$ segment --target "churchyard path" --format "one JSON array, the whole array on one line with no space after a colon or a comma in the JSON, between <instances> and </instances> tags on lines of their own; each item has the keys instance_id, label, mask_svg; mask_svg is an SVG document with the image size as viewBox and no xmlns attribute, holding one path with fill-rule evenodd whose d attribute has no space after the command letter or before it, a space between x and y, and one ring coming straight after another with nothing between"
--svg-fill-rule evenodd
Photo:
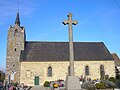
<instances>
[{"instance_id":1,"label":"churchyard path","mask_svg":"<svg viewBox=\"0 0 120 90\"><path fill-rule=\"evenodd\" d=\"M30 89L32 90L47 90L43 87L45 86L35 86Z\"/></svg>"}]
</instances>

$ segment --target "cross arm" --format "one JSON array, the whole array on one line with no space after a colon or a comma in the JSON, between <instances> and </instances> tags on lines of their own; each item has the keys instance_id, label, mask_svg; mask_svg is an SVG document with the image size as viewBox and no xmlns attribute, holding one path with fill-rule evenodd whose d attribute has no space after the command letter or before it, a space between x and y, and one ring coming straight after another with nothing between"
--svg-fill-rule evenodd
<instances>
[{"instance_id":1,"label":"cross arm","mask_svg":"<svg viewBox=\"0 0 120 90\"><path fill-rule=\"evenodd\" d=\"M68 24L68 22L69 21L65 20L62 22L64 25Z\"/></svg>"},{"instance_id":2,"label":"cross arm","mask_svg":"<svg viewBox=\"0 0 120 90\"><path fill-rule=\"evenodd\" d=\"M78 24L78 22L79 21L75 20L71 23L74 25Z\"/></svg>"}]
</instances>

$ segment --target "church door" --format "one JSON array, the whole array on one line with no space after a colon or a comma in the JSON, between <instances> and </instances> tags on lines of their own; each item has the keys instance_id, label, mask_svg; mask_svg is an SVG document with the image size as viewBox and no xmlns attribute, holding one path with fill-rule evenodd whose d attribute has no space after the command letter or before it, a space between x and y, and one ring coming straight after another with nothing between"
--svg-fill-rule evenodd
<instances>
[{"instance_id":1,"label":"church door","mask_svg":"<svg viewBox=\"0 0 120 90\"><path fill-rule=\"evenodd\" d=\"M39 76L35 76L34 83L35 85L39 85Z\"/></svg>"}]
</instances>

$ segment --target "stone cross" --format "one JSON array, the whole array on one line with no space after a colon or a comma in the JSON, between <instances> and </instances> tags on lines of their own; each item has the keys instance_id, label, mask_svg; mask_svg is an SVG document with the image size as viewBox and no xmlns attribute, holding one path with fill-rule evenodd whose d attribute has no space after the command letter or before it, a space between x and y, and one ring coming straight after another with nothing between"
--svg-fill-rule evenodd
<instances>
[{"instance_id":1,"label":"stone cross","mask_svg":"<svg viewBox=\"0 0 120 90\"><path fill-rule=\"evenodd\" d=\"M75 25L79 22L76 20L72 20L72 14L70 12L68 15L68 20L64 20L63 23L64 25L68 24L69 34L69 52L70 66L70 76L74 76L74 56L73 43L73 34L72 25Z\"/></svg>"}]
</instances>

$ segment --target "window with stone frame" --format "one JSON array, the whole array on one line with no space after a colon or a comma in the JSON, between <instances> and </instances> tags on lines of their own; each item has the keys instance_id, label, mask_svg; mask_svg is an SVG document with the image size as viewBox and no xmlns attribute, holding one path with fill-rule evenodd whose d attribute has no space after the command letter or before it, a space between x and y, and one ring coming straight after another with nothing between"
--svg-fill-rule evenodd
<instances>
[{"instance_id":1,"label":"window with stone frame","mask_svg":"<svg viewBox=\"0 0 120 90\"><path fill-rule=\"evenodd\" d=\"M47 72L47 76L50 77L52 76L52 68L53 67L49 66Z\"/></svg>"},{"instance_id":2,"label":"window with stone frame","mask_svg":"<svg viewBox=\"0 0 120 90\"><path fill-rule=\"evenodd\" d=\"M104 79L105 77L104 65L100 65L100 73L101 79Z\"/></svg>"},{"instance_id":3,"label":"window with stone frame","mask_svg":"<svg viewBox=\"0 0 120 90\"><path fill-rule=\"evenodd\" d=\"M85 75L89 75L89 66L85 66Z\"/></svg>"},{"instance_id":4,"label":"window with stone frame","mask_svg":"<svg viewBox=\"0 0 120 90\"><path fill-rule=\"evenodd\" d=\"M31 77L31 70L27 70L26 72L26 76L27 78Z\"/></svg>"}]
</instances>

